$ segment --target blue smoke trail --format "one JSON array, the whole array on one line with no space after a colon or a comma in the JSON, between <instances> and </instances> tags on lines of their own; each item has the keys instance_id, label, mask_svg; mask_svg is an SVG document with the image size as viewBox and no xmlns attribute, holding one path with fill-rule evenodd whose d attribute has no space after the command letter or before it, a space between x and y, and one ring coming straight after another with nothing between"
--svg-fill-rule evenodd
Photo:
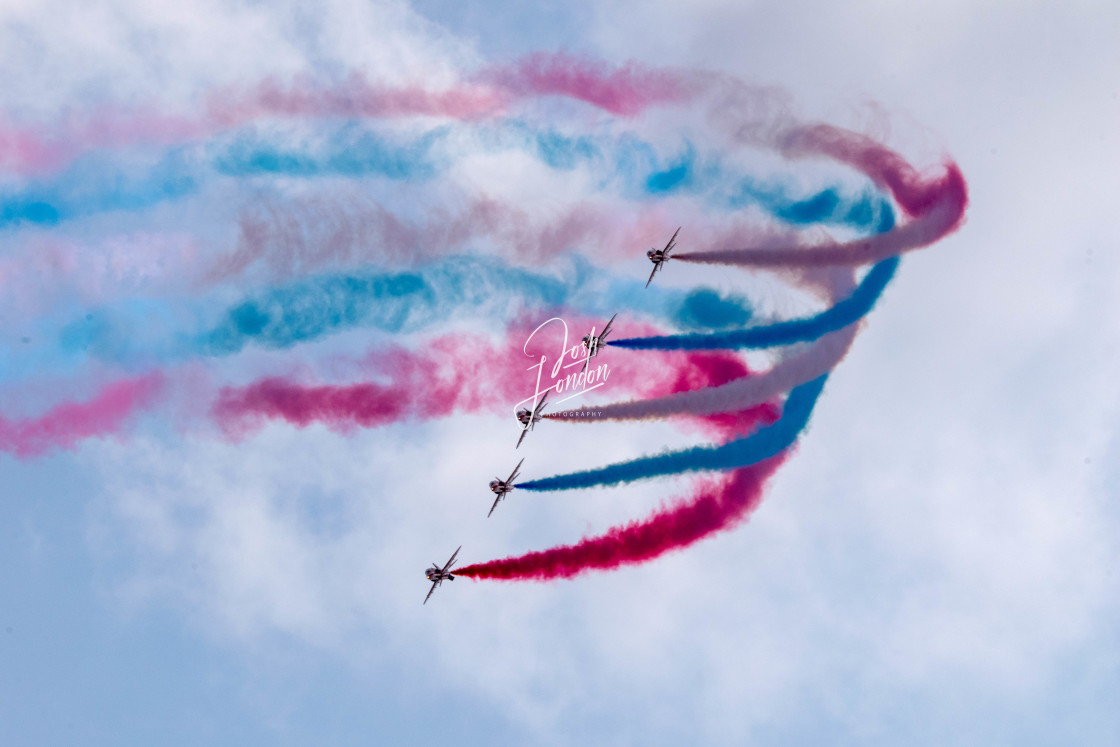
<instances>
[{"instance_id":1,"label":"blue smoke trail","mask_svg":"<svg viewBox=\"0 0 1120 747\"><path fill-rule=\"evenodd\" d=\"M667 288L644 290L641 279L614 277L592 265L580 255L569 255L557 274L511 267L494 258L458 256L410 271L370 271L323 275L272 288L248 297L220 312L217 323L208 324L198 333L199 320L214 317L206 311L206 301L176 305L156 299L126 299L101 309L70 309L65 322L38 330L36 337L56 340L53 346L37 346L33 357L22 346L12 349L0 343L0 379L29 377L44 367L67 368L83 358L94 358L131 368L170 363L199 356L232 355L251 345L283 350L349 329L370 328L392 333L420 332L459 317L509 319L526 312L571 307L606 317L620 310L687 329L716 330L739 324L753 314L747 299L702 288L689 292Z\"/></svg>"},{"instance_id":2,"label":"blue smoke trail","mask_svg":"<svg viewBox=\"0 0 1120 747\"><path fill-rule=\"evenodd\" d=\"M139 210L197 193L206 182L217 177L246 178L284 176L299 178L334 176L353 178L377 176L393 180L421 180L435 177L452 164L454 152L451 127L438 127L407 140L383 136L359 123L349 122L341 126L318 130L295 143L262 136L254 130L206 144L172 149L153 165L122 166L103 155L85 156L52 180L37 182L0 196L0 228L25 224L52 226L64 221L113 210ZM515 147L527 150L553 169L565 170L583 163L603 171L600 190L614 185L632 198L709 194L714 206L736 210L748 204L757 205L782 221L793 224L828 223L866 230L890 209L883 197L866 191L852 198L835 187L807 197L795 197L783 186L763 186L730 172L716 155L702 160L691 143L685 141L682 153L666 161L652 145L631 134L613 137L568 136L551 129L535 129L521 120L510 120L478 133L484 145L496 149Z\"/></svg>"},{"instance_id":3,"label":"blue smoke trail","mask_svg":"<svg viewBox=\"0 0 1120 747\"><path fill-rule=\"evenodd\" d=\"M596 469L555 476L517 484L515 487L530 490L565 490L611 485L659 476L695 471L729 470L753 465L775 455L792 445L806 426L827 379L827 374L791 390L778 421L748 436L719 447L698 447L641 458Z\"/></svg>"},{"instance_id":4,"label":"blue smoke trail","mask_svg":"<svg viewBox=\"0 0 1120 747\"><path fill-rule=\"evenodd\" d=\"M170 152L154 165L124 169L109 165L103 156L91 156L78 160L54 180L32 182L21 190L0 196L0 228L29 224L53 226L60 222L98 213L120 210L141 210L167 200L185 197L198 191L201 173L184 150L177 149Z\"/></svg>"},{"instance_id":5,"label":"blue smoke trail","mask_svg":"<svg viewBox=\"0 0 1120 747\"><path fill-rule=\"evenodd\" d=\"M431 178L437 174L442 166L432 152L435 146L445 139L449 131L447 127L436 128L408 142L393 142L365 129L352 124L333 131L325 140L325 146L319 149L294 146L283 146L268 142L253 135L241 135L214 159L214 168L223 175L239 177L262 175L280 175L296 177L310 177L331 175L355 178L376 175L395 180Z\"/></svg>"},{"instance_id":6,"label":"blue smoke trail","mask_svg":"<svg viewBox=\"0 0 1120 747\"><path fill-rule=\"evenodd\" d=\"M290 347L347 328L362 326L393 333L408 333L422 330L461 314L509 318L524 310L576 306L587 313L607 315L623 308L690 328L719 329L751 316L752 310L745 300L704 289L687 294L672 289L653 295L644 292L642 281L610 278L578 255L570 255L572 270L561 278L504 265L496 260L478 257L455 257L417 271L323 276L273 290L229 309L223 322L201 338L201 345L207 354L222 355L236 352L251 343L274 348Z\"/></svg>"},{"instance_id":7,"label":"blue smoke trail","mask_svg":"<svg viewBox=\"0 0 1120 747\"><path fill-rule=\"evenodd\" d=\"M828 188L808 197L794 197L786 186L779 184L760 185L755 179L737 177L725 169L718 159L700 160L693 145L686 142L682 155L666 163L662 163L651 146L634 138L624 138L617 146L617 171L641 183L641 191L648 195L658 197L681 193L713 192L712 202L726 209L740 209L748 205L757 205L781 221L794 225L827 224L848 226L854 229L883 231L883 221L893 222L893 210L887 199L867 189L856 196L846 196L837 188ZM723 184L737 181L737 185L728 192Z\"/></svg>"},{"instance_id":8,"label":"blue smoke trail","mask_svg":"<svg viewBox=\"0 0 1120 747\"><path fill-rule=\"evenodd\" d=\"M894 224L894 214L890 202L883 196L869 190L856 197L843 196L837 188L828 188L806 198L794 198L786 187L778 185L761 185L752 180L748 179L740 183L738 190L729 197L728 207L737 208L756 203L780 220L793 225L834 224L881 233L891 229Z\"/></svg>"},{"instance_id":9,"label":"blue smoke trail","mask_svg":"<svg viewBox=\"0 0 1120 747\"><path fill-rule=\"evenodd\" d=\"M666 159L661 157L653 145L629 133L618 136L569 136L550 129L537 129L525 121L516 119L505 122L500 129L479 133L483 144L494 149L517 147L532 152L543 162L556 170L569 170L584 164L608 171L598 186L602 189L616 182L624 193L634 198L651 197L659 198L679 194L697 195L710 192L712 204L725 209L738 209L755 204L785 223L796 225L823 224L842 225L858 230L884 230L881 221L894 219L890 201L868 188L853 196L844 194L839 188L829 188L807 197L795 197L789 188L780 184L761 184L756 179L738 176L726 168L718 157L700 158L694 145L686 140L679 155Z\"/></svg>"},{"instance_id":10,"label":"blue smoke trail","mask_svg":"<svg viewBox=\"0 0 1120 747\"><path fill-rule=\"evenodd\" d=\"M896 255L874 265L852 294L816 316L743 329L709 334L695 334L622 339L608 342L610 346L630 349L689 350L764 348L816 340L824 335L847 326L863 317L871 310L897 269L900 260Z\"/></svg>"},{"instance_id":11,"label":"blue smoke trail","mask_svg":"<svg viewBox=\"0 0 1120 747\"><path fill-rule=\"evenodd\" d=\"M586 267L577 266L575 277L568 281L516 268L502 267L492 260L473 257L455 257L416 271L321 276L270 291L254 299L244 301L227 312L225 321L201 338L202 347L210 354L221 355L237 352L250 342L272 348L287 348L343 329L365 326L391 333L412 333L441 322L462 311L472 310L475 314L502 317L515 313L520 305L561 306L581 285Z\"/></svg>"},{"instance_id":12,"label":"blue smoke trail","mask_svg":"<svg viewBox=\"0 0 1120 747\"><path fill-rule=\"evenodd\" d=\"M262 175L304 177L332 175L356 178L377 175L396 180L419 179L434 176L441 166L431 151L446 136L447 128L438 128L408 142L394 143L364 129L345 127L332 132L318 152L313 149L277 145L250 135L241 135L228 144L207 146L218 153L209 158L198 148L175 148L151 166L122 166L99 154L82 158L54 179L32 183L0 197L0 228L25 224L53 226L60 222L116 210L137 211L196 193L203 183L217 175L242 178Z\"/></svg>"},{"instance_id":13,"label":"blue smoke trail","mask_svg":"<svg viewBox=\"0 0 1120 747\"><path fill-rule=\"evenodd\" d=\"M552 168L558 170L571 170L582 164L604 159L603 148L589 136L567 136L552 130L543 130L535 133L525 123L514 121L508 124L525 144L530 144L535 147L537 158Z\"/></svg>"},{"instance_id":14,"label":"blue smoke trail","mask_svg":"<svg viewBox=\"0 0 1120 747\"><path fill-rule=\"evenodd\" d=\"M752 316L752 311L749 301L743 297L725 296L709 288L699 288L690 292L683 300L677 313L673 315L673 321L679 327L694 330L718 330L730 328L741 328L749 322Z\"/></svg>"}]
</instances>

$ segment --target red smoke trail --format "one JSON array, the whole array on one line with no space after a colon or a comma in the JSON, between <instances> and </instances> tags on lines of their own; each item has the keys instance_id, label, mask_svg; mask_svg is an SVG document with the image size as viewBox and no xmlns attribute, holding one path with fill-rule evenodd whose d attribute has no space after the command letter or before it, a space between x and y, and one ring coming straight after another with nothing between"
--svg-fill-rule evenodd
<instances>
[{"instance_id":1,"label":"red smoke trail","mask_svg":"<svg viewBox=\"0 0 1120 747\"><path fill-rule=\"evenodd\" d=\"M498 345L478 336L450 335L435 339L419 351L396 347L370 355L366 365L374 372L388 379L387 383L309 384L282 377L265 378L244 387L223 387L211 411L217 421L229 436L239 437L271 420L281 420L301 428L317 422L339 431L442 417L454 413L511 412L513 404L532 396L537 373L527 370L537 359L522 356L520 349L532 329L519 327ZM655 352L634 356L601 355L592 361L592 369L606 363L611 369L603 389L628 391L638 396L656 396L721 384L749 373L743 363L732 353ZM716 414L699 420L720 434L742 427L743 419ZM568 318L571 333L576 335L568 344L578 344L579 335L601 320ZM548 374L559 352L547 347L549 359L542 380L542 389L553 383ZM770 419L772 407L750 410L752 421ZM638 324L622 324L626 329L643 334L656 333L655 328Z\"/></svg>"},{"instance_id":2,"label":"red smoke trail","mask_svg":"<svg viewBox=\"0 0 1120 747\"><path fill-rule=\"evenodd\" d=\"M12 421L0 417L0 450L13 453L19 457L36 456L53 448L72 448L76 442L86 438L113 433L118 430L132 413L151 402L164 381L159 373L139 378L115 382L104 387L89 401L59 404L40 417Z\"/></svg>"},{"instance_id":3,"label":"red smoke trail","mask_svg":"<svg viewBox=\"0 0 1120 747\"><path fill-rule=\"evenodd\" d=\"M779 467L784 458L783 454L747 468L740 469L718 478L701 481L691 498L661 508L645 519L610 529L603 535L586 538L573 545L564 545L545 550L459 568L455 574L480 579L546 581L561 578L570 578L592 570L613 570L625 565L646 562L668 552L681 549L718 532L730 529L746 518L760 502L765 482Z\"/></svg>"}]
</instances>

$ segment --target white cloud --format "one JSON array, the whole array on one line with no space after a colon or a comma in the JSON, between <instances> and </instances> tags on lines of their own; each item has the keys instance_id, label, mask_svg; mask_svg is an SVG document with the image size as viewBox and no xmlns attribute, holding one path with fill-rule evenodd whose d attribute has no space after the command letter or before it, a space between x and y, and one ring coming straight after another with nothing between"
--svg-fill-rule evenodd
<instances>
[{"instance_id":1,"label":"white cloud","mask_svg":"<svg viewBox=\"0 0 1120 747\"><path fill-rule=\"evenodd\" d=\"M1050 697L1055 676L1069 660L1090 658L1115 617L1116 513L1105 469L1116 438L1114 259L1117 141L1099 137L1118 111L1108 67L1078 67L1080 41L1115 61L1097 31L1080 28L1037 58L1026 39L1047 38L1044 26L996 4L962 15L958 5L905 14L871 2L848 14L706 2L703 14L670 4L605 6L592 32L607 56L699 64L790 85L807 111L857 119L870 116L847 102L867 94L886 102L903 148L929 159L944 146L961 161L974 191L969 221L962 233L908 260L846 362L831 380L806 442L780 474L761 509L745 527L644 567L552 585L449 584L424 608L421 569L463 543L465 560L547 546L643 513L671 491L665 483L617 491L512 498L487 522L485 481L512 466L511 434L486 417L339 437L322 430L271 428L239 446L191 436L180 441L89 444L82 453L103 475L97 522L99 552L127 562L104 567L128 604L170 606L224 645L251 650L276 632L360 667L400 666L426 685L470 689L547 741L599 726L604 740L730 742L828 718L866 741L892 734L890 708L908 696L927 705L915 720L968 723L993 700L1027 712ZM131 5L27 4L13 11L0 39L4 65L43 65L42 76L6 89L5 107L45 111L89 93L187 99L204 86L348 65L399 78L446 75L477 53L431 30L399 7L338 3L308 30L295 7L201 5L172 17ZM601 462L684 439L667 428L534 432L525 476ZM55 100L35 91L52 81Z\"/></svg>"},{"instance_id":2,"label":"white cloud","mask_svg":"<svg viewBox=\"0 0 1120 747\"><path fill-rule=\"evenodd\" d=\"M254 84L269 75L285 79L307 74L347 75L355 71L392 83L423 81L431 84L448 83L462 67L477 61L473 52L412 11L405 2L361 2L357 0L330 0L310 6L297 2L224 2L217 0L184 3L137 0L100 0L93 2L50 0L7 5L0 13L0 64L7 70L35 71L31 74L9 76L0 99L6 113L46 117L100 100L142 106L199 104L198 96L224 86Z\"/></svg>"}]
</instances>

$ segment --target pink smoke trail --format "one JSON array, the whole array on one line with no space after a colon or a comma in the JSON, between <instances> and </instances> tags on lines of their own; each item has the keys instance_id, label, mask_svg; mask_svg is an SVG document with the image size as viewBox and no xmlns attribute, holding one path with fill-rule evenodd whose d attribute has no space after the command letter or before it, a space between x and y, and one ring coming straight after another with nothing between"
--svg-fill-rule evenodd
<instances>
[{"instance_id":1,"label":"pink smoke trail","mask_svg":"<svg viewBox=\"0 0 1120 747\"><path fill-rule=\"evenodd\" d=\"M506 92L493 86L465 83L442 90L432 90L419 86L394 87L371 83L364 75L354 73L340 86L307 79L298 80L287 86L273 78L247 90L229 89L217 92L210 97L207 108L209 119L223 126L232 126L269 116L300 117L338 117L393 118L418 116L471 119L499 113L507 106L510 97Z\"/></svg>"},{"instance_id":2,"label":"pink smoke trail","mask_svg":"<svg viewBox=\"0 0 1120 747\"><path fill-rule=\"evenodd\" d=\"M616 115L633 116L656 104L688 100L699 92L699 86L687 76L668 69L649 68L631 61L610 71L601 61L567 54L537 52L510 65L498 66L483 72L479 78L497 83L503 89L518 96L558 95L580 100Z\"/></svg>"},{"instance_id":3,"label":"pink smoke trail","mask_svg":"<svg viewBox=\"0 0 1120 747\"><path fill-rule=\"evenodd\" d=\"M286 87L271 79L247 90L224 89L211 93L202 114L168 115L133 109L103 107L83 120L74 115L57 125L0 123L0 169L30 177L63 168L81 154L97 149L147 145L173 145L213 135L221 131L268 117L360 117L390 118L421 116L470 119L500 112L510 97L505 92L488 87L468 84L442 91L431 91L418 86L401 88L373 85L357 74L346 82L332 87L305 80Z\"/></svg>"},{"instance_id":4,"label":"pink smoke trail","mask_svg":"<svg viewBox=\"0 0 1120 747\"><path fill-rule=\"evenodd\" d=\"M961 211L967 202L967 193L963 177L957 165L950 160L944 164L944 175L939 178L922 175L899 154L867 136L827 124L792 127L777 138L778 149L788 158L794 158L822 154L849 165L864 173L877 184L888 189L905 212L913 217L923 215L948 198L954 203L959 203Z\"/></svg>"},{"instance_id":5,"label":"pink smoke trail","mask_svg":"<svg viewBox=\"0 0 1120 747\"><path fill-rule=\"evenodd\" d=\"M382 426L406 420L426 420L456 413L505 412L512 404L532 395L536 374L527 369L535 360L519 355L511 356L508 351L520 348L529 333L520 329L497 345L484 338L449 335L433 340L422 352L396 347L370 355L367 367L387 378L388 383L308 384L282 377L269 377L243 387L222 388L212 409L213 417L230 437L239 437L271 420L280 420L301 428L317 422L339 431ZM644 355L641 367L613 363L606 385L648 396L718 385L749 373L738 357L728 353L690 353L673 352ZM708 426L721 432L727 427L726 416L718 415L707 420ZM767 407L751 413L755 420L777 416ZM571 326L578 330L590 328L592 320L579 320ZM629 325L629 329L652 329L645 325ZM546 372L541 387L552 384ZM608 359L604 356L593 360L595 366ZM555 382L565 380L563 370ZM551 356L546 369L556 360Z\"/></svg>"},{"instance_id":6,"label":"pink smoke trail","mask_svg":"<svg viewBox=\"0 0 1120 747\"><path fill-rule=\"evenodd\" d=\"M53 127L41 125L20 125L10 122L0 122L0 170L25 176L36 176L63 168L81 154L95 149L120 147L138 144L172 144L211 134L214 128L196 117L167 115L144 111L103 109L83 120L73 115Z\"/></svg>"},{"instance_id":7,"label":"pink smoke trail","mask_svg":"<svg viewBox=\"0 0 1120 747\"><path fill-rule=\"evenodd\" d=\"M307 385L281 377L270 377L241 388L223 387L211 412L228 435L239 436L269 420L278 419L299 427L321 422L338 431L381 426L400 421L426 419L455 412L471 413L506 405L522 396L527 385L526 364L519 360L499 375L487 367L487 361L508 359L509 346L493 346L483 338L448 336L435 340L424 353L396 347L375 354L371 365L389 379L388 384L364 383L333 385Z\"/></svg>"},{"instance_id":8,"label":"pink smoke trail","mask_svg":"<svg viewBox=\"0 0 1120 747\"><path fill-rule=\"evenodd\" d=\"M212 135L220 131L271 117L302 118L352 117L373 118L433 117L468 120L499 115L520 100L555 94L577 99L619 116L634 116L654 105L691 98L702 88L696 77L666 69L648 68L632 62L613 69L597 61L565 54L537 53L510 63L495 65L449 87L434 90L420 85L393 86L372 82L360 73L352 73L342 84L302 78L286 84L272 78L249 88L223 88L209 94L200 114L164 114L141 109L104 107L83 120L74 115L54 126L42 123L27 125L0 122L0 169L23 175L38 175L63 167L79 155L90 150L143 144L170 145Z\"/></svg>"},{"instance_id":9,"label":"pink smoke trail","mask_svg":"<svg viewBox=\"0 0 1120 747\"><path fill-rule=\"evenodd\" d=\"M444 90L431 90L418 86L392 87L370 82L365 76L355 72L341 86L308 79L298 80L287 86L272 78L247 91L225 90L210 97L209 116L220 123L235 124L267 116L364 117L389 117L426 116L472 119L499 114L518 101L552 94L579 100L618 116L634 116L657 104L686 101L702 90L702 83L695 75L666 68L652 68L631 61L613 69L600 60L563 53L534 53L515 61L493 65Z\"/></svg>"},{"instance_id":10,"label":"pink smoke trail","mask_svg":"<svg viewBox=\"0 0 1120 747\"><path fill-rule=\"evenodd\" d=\"M115 382L104 387L91 399L85 402L59 404L39 417L20 420L10 420L0 417L0 450L9 452L23 458L39 455L53 448L72 448L78 441L91 437L110 434L119 430L130 415L152 402L163 383L162 375L155 373L143 377Z\"/></svg>"}]
</instances>

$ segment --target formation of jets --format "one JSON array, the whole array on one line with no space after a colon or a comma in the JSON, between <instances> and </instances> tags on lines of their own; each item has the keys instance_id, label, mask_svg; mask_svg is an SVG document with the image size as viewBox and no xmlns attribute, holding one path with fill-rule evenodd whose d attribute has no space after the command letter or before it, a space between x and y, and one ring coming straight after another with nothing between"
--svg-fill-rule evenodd
<instances>
[{"instance_id":1,"label":"formation of jets","mask_svg":"<svg viewBox=\"0 0 1120 747\"><path fill-rule=\"evenodd\" d=\"M524 408L517 410L516 417L521 427L521 434L515 448L519 448L526 435L542 418L542 412L549 394L546 392L532 409ZM524 460L523 458L505 480L496 478L489 483L489 487L495 497L487 517L491 516L499 503L516 487L514 483L518 476ZM460 550L461 545L442 568L434 564L426 570L425 577L433 583L424 601L424 605L444 580L455 580L451 569ZM591 358L598 354L609 333L616 314L608 321L598 335L592 327L591 333L582 337L582 345L588 352L582 369L586 371ZM679 226L663 249L647 251L647 257L654 265L645 287L648 288L654 276L671 257L670 253L675 246L675 241L680 230Z\"/></svg>"}]
</instances>

